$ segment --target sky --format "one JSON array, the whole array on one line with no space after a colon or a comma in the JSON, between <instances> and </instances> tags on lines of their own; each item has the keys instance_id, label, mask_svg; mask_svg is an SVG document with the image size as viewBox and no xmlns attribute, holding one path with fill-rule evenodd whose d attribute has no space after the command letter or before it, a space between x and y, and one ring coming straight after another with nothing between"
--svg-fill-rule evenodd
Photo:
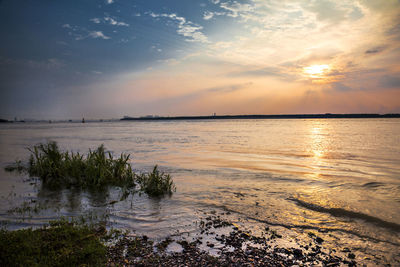
<instances>
[{"instance_id":1,"label":"sky","mask_svg":"<svg viewBox=\"0 0 400 267\"><path fill-rule=\"evenodd\" d=\"M0 0L0 118L45 119L114 118L149 115L172 116L178 115L269 114L348 113L400 113L400 0L152 0Z\"/></svg>"}]
</instances>

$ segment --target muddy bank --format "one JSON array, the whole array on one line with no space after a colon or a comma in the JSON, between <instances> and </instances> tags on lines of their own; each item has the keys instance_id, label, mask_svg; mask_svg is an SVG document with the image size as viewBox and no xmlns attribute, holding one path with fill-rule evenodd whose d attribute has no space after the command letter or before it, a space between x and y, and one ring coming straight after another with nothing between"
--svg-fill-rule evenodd
<instances>
[{"instance_id":1,"label":"muddy bank","mask_svg":"<svg viewBox=\"0 0 400 267\"><path fill-rule=\"evenodd\" d=\"M309 266L313 265L324 266L356 266L355 255L347 248L338 249L334 251L325 249L323 239L312 233L308 234L308 240L303 240L307 245L298 244L291 247L280 247L275 240L283 238L280 234L266 226L261 235L253 235L250 231L241 230L236 224L224 220L223 216L214 214L206 217L199 222L199 232L192 235L182 235L172 236L162 240L151 240L146 236L137 236L133 234L126 234L121 236L113 244L108 245L107 260L107 266L118 266L122 265L131 266L295 266Z\"/></svg>"}]
</instances>

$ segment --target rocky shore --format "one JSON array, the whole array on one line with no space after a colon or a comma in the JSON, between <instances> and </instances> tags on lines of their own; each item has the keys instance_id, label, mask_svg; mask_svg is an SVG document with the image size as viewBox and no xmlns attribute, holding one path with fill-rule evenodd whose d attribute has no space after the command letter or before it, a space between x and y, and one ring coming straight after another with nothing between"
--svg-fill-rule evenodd
<instances>
[{"instance_id":1,"label":"rocky shore","mask_svg":"<svg viewBox=\"0 0 400 267\"><path fill-rule=\"evenodd\" d=\"M107 261L107 266L236 266L344 266L356 266L355 255L345 248L340 251L343 256L339 256L333 251L327 252L323 246L324 240L314 234L309 233L308 245L301 245L287 248L276 246L273 241L282 238L280 234L266 226L262 236L256 236L247 231L241 229L235 224L224 220L218 215L212 215L199 222L199 232L193 236L176 236L157 241L151 240L146 236L138 236L130 234L123 235L113 244L108 246Z\"/></svg>"}]
</instances>

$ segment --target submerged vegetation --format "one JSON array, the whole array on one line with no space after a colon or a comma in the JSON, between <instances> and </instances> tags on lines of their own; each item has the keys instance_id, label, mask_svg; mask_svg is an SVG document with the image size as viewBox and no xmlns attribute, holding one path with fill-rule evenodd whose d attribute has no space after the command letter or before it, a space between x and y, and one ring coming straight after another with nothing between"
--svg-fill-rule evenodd
<instances>
[{"instance_id":1,"label":"submerged vegetation","mask_svg":"<svg viewBox=\"0 0 400 267\"><path fill-rule=\"evenodd\" d=\"M63 220L51 222L49 226L34 230L30 229L23 229L15 231L0 230L0 266L101 266L105 264L106 260L106 248L101 241L104 235L104 231L100 231L93 226L81 225Z\"/></svg>"},{"instance_id":2,"label":"submerged vegetation","mask_svg":"<svg viewBox=\"0 0 400 267\"><path fill-rule=\"evenodd\" d=\"M137 180L140 185L142 190L146 193L151 196L160 196L166 194L173 194L171 193L177 190L174 184L170 175L159 171L156 165L151 173L144 173L140 175L137 175Z\"/></svg>"},{"instance_id":3,"label":"submerged vegetation","mask_svg":"<svg viewBox=\"0 0 400 267\"><path fill-rule=\"evenodd\" d=\"M115 186L120 187L123 191L123 198L135 191L136 182L140 184L141 190L151 196L161 196L167 194L172 194L175 190L175 186L170 175L159 171L156 165L151 173L135 174L129 162L130 155L121 154L119 158L114 158L110 152L106 152L105 147L102 145L95 150L91 150L85 155L68 151L64 152L60 150L56 142L48 142L48 143L36 145L28 149L31 152L28 166L26 169L30 176L39 177L45 187L49 188L74 187L84 189L103 188L109 186ZM5 171L22 171L24 168L20 160L13 165L7 166Z\"/></svg>"},{"instance_id":4,"label":"submerged vegetation","mask_svg":"<svg viewBox=\"0 0 400 267\"><path fill-rule=\"evenodd\" d=\"M29 149L31 153L29 163L28 171L30 175L39 177L43 183L51 187L66 186L76 186L81 188L98 187L109 185L110 186L118 186L130 188L135 186L133 173L130 164L128 163L129 155L122 154L119 158L114 159L110 152L106 153L103 144L93 151L89 150L89 153L85 156L78 153L68 152L61 152L58 147L57 143L53 142L36 145Z\"/></svg>"}]
</instances>

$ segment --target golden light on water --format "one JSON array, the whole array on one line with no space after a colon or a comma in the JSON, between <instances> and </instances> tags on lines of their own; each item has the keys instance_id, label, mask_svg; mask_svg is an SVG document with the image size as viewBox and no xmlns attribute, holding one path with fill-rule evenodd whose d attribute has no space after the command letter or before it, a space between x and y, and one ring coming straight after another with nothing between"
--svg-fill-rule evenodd
<instances>
[{"instance_id":1,"label":"golden light on water","mask_svg":"<svg viewBox=\"0 0 400 267\"><path fill-rule=\"evenodd\" d=\"M324 165L324 158L326 151L325 152L326 144L327 140L325 140L325 134L326 130L324 124L320 121L313 121L310 127L310 135L309 146L312 157L312 161L311 165L313 169L312 173L310 173L310 177L314 179L319 179L322 171L320 166Z\"/></svg>"}]
</instances>

